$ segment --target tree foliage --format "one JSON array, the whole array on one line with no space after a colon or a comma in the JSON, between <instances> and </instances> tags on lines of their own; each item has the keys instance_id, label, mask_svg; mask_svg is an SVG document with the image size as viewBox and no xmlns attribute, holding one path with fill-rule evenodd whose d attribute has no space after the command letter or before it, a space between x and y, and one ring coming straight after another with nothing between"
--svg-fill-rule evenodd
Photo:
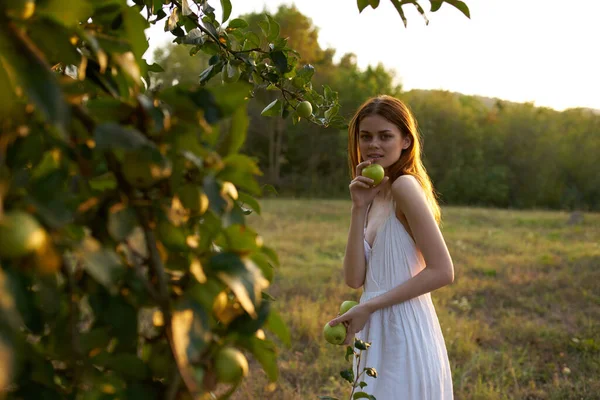
<instances>
[{"instance_id":1,"label":"tree foliage","mask_svg":"<svg viewBox=\"0 0 600 400\"><path fill-rule=\"evenodd\" d=\"M278 379L276 342L289 343L289 332L279 316L269 308L273 300L267 291L278 263L277 255L246 222L246 214L261 211L257 198L262 192L256 160L241 152L249 125L247 101L262 89L278 92L277 100L262 114L300 121L294 109L301 100L311 101L314 111L309 122L320 127L344 124L338 114L338 97L330 88L317 93L312 87L313 66L300 64L300 55L289 46L279 24L267 14L259 22L260 32L247 30L247 20L231 19L231 2L221 0L222 17L218 19L209 1L171 0L136 0L132 6L125 0L0 0L0 140L0 297L0 390L17 399L176 398L208 398L213 391L225 399L237 388L237 374L227 370L228 364L243 377L245 356L234 349L240 349L257 360L271 381ZM204 53L209 59L197 82L172 81L164 87L150 87L149 73L163 70L158 64L148 65L143 56L148 46L144 31L151 24L161 24L190 55ZM460 9L460 1L446 1ZM431 1L433 11L440 2Z\"/></svg>"}]
</instances>

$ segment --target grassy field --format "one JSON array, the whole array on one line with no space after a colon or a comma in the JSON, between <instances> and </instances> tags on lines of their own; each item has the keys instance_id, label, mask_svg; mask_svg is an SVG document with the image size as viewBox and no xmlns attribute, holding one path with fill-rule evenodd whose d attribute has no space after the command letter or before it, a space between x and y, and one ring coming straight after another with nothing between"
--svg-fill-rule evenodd
<instances>
[{"instance_id":1,"label":"grassy field","mask_svg":"<svg viewBox=\"0 0 600 400\"><path fill-rule=\"evenodd\" d=\"M569 213L445 207L442 230L455 264L455 283L432 294L449 352L456 399L600 399L600 214L585 214L582 224L568 225ZM343 357L345 348L327 344L321 337L323 325L336 315L340 303L347 299L358 299L361 292L345 287L342 278L342 261L349 220L350 203L346 201L296 200L262 200L263 215L250 218L250 223L278 253L282 264L269 291L277 300L276 305L292 332L292 348L280 347L280 378L276 385L269 385L260 367L253 363L251 376L234 399L316 399L318 395L329 395L344 399L349 397L349 384L340 378L339 371L349 366Z\"/></svg>"}]
</instances>

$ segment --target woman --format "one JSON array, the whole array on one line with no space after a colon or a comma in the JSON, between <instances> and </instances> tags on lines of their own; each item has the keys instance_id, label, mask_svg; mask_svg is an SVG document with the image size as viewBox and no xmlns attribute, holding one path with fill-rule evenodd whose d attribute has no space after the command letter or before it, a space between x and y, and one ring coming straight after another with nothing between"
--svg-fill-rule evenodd
<instances>
[{"instance_id":1,"label":"woman","mask_svg":"<svg viewBox=\"0 0 600 400\"><path fill-rule=\"evenodd\" d=\"M440 209L435 197L432 185L421 160L421 148L415 120L407 107L399 100L389 96L380 96L368 100L359 109L349 125L349 163L353 179L349 185L352 201L351 221L344 261L345 282L352 288L363 288L360 304L329 322L332 326L343 322L347 327L346 344L352 344L354 336L373 344L363 355L359 369L360 373L366 367L374 367L378 373L377 378L367 377L362 378L368 385L364 390L380 400L444 400L453 398L451 374L446 347L438 319L429 293L454 281L453 264L439 227ZM361 175L362 169L374 162L384 167L386 175L380 184L373 186L374 181Z\"/></svg>"}]
</instances>

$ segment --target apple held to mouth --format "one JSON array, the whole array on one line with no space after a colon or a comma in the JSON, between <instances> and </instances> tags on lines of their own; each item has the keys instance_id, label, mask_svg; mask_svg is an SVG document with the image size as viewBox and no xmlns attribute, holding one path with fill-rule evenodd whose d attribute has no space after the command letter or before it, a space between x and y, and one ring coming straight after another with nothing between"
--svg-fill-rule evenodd
<instances>
[{"instance_id":1,"label":"apple held to mouth","mask_svg":"<svg viewBox=\"0 0 600 400\"><path fill-rule=\"evenodd\" d=\"M343 343L346 338L347 333L346 328L343 324L338 324L332 327L328 322L325 326L323 332L324 337L326 341L332 344L339 345Z\"/></svg>"},{"instance_id":2,"label":"apple held to mouth","mask_svg":"<svg viewBox=\"0 0 600 400\"><path fill-rule=\"evenodd\" d=\"M385 175L385 173L384 168L380 165L375 163L370 165L369 165L362 170L362 176L369 177L367 178L373 179L374 183L374 186L379 184L383 179Z\"/></svg>"}]
</instances>

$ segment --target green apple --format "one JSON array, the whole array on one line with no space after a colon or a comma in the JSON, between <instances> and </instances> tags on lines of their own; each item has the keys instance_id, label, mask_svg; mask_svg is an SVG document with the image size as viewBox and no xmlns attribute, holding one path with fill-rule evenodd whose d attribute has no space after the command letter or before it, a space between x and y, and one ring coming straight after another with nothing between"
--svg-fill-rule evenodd
<instances>
[{"instance_id":1,"label":"green apple","mask_svg":"<svg viewBox=\"0 0 600 400\"><path fill-rule=\"evenodd\" d=\"M306 101L303 101L297 105L296 111L301 118L309 118L312 114L312 106L310 102Z\"/></svg>"},{"instance_id":2,"label":"green apple","mask_svg":"<svg viewBox=\"0 0 600 400\"><path fill-rule=\"evenodd\" d=\"M234 384L238 382L243 377L247 375L249 369L247 360L243 354L237 349L230 347L224 347L218 351L215 357L214 367L218 382Z\"/></svg>"},{"instance_id":3,"label":"green apple","mask_svg":"<svg viewBox=\"0 0 600 400\"><path fill-rule=\"evenodd\" d=\"M45 231L35 218L26 212L18 211L6 212L0 221L0 257L12 259L22 257L36 251L43 249L47 242L47 235Z\"/></svg>"},{"instance_id":4,"label":"green apple","mask_svg":"<svg viewBox=\"0 0 600 400\"><path fill-rule=\"evenodd\" d=\"M342 315L355 306L359 304L358 302L354 301L345 301L341 304L339 314Z\"/></svg>"},{"instance_id":5,"label":"green apple","mask_svg":"<svg viewBox=\"0 0 600 400\"><path fill-rule=\"evenodd\" d=\"M343 343L346 338L347 332L346 327L341 323L334 326L333 327L327 323L324 328L323 333L325 340L331 344L340 345Z\"/></svg>"},{"instance_id":6,"label":"green apple","mask_svg":"<svg viewBox=\"0 0 600 400\"><path fill-rule=\"evenodd\" d=\"M375 163L370 165L369 165L362 170L362 176L369 177L367 178L373 179L374 183L374 186L379 184L383 179L385 175L385 173L384 168L380 165Z\"/></svg>"}]
</instances>

